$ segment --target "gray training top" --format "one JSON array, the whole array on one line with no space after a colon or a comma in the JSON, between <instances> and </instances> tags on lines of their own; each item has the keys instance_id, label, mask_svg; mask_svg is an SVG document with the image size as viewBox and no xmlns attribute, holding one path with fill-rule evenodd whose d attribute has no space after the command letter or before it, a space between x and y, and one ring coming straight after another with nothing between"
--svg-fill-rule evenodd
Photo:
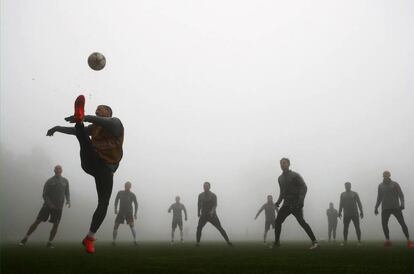
<instances>
[{"instance_id":1,"label":"gray training top","mask_svg":"<svg viewBox=\"0 0 414 274\"><path fill-rule=\"evenodd\" d=\"M217 206L217 198L215 194L213 192L209 191L207 192L203 192L199 194L198 199L198 214L205 216L209 214L213 210L215 214L215 209Z\"/></svg>"},{"instance_id":2,"label":"gray training top","mask_svg":"<svg viewBox=\"0 0 414 274\"><path fill-rule=\"evenodd\" d=\"M358 216L358 207L361 214L363 211L362 206L358 193L357 193L353 191L348 191L350 192L344 191L346 192L341 193L340 199L339 210L339 214L341 214L343 208L344 212L344 216Z\"/></svg>"},{"instance_id":3,"label":"gray training top","mask_svg":"<svg viewBox=\"0 0 414 274\"><path fill-rule=\"evenodd\" d=\"M275 212L276 208L273 202L267 202L262 206L257 214L257 217L264 209L265 213L265 220L268 221L272 221L272 223L275 219Z\"/></svg>"},{"instance_id":4,"label":"gray training top","mask_svg":"<svg viewBox=\"0 0 414 274\"><path fill-rule=\"evenodd\" d=\"M174 203L169 207L168 212L174 211L173 212L173 219L176 220L182 220L182 211L184 211L185 217L186 220L187 218L187 212L185 206L183 204L179 203L175 202L177 203Z\"/></svg>"},{"instance_id":5,"label":"gray training top","mask_svg":"<svg viewBox=\"0 0 414 274\"><path fill-rule=\"evenodd\" d=\"M280 204L283 199L284 201L283 206L296 207L300 205L303 206L307 190L307 187L302 177L297 173L293 171L289 170L289 171L284 172L279 176L278 180L280 188L280 192L279 197L276 203Z\"/></svg>"},{"instance_id":6,"label":"gray training top","mask_svg":"<svg viewBox=\"0 0 414 274\"><path fill-rule=\"evenodd\" d=\"M377 198L376 209L382 202L382 210L387 209L398 209L401 207L399 206L404 206L404 196L402 191L401 188L397 182L391 181L384 181L380 184L379 185L378 190L378 194Z\"/></svg>"},{"instance_id":7,"label":"gray training top","mask_svg":"<svg viewBox=\"0 0 414 274\"><path fill-rule=\"evenodd\" d=\"M328 222L330 223L334 223L337 222L338 216L338 211L334 208L329 208L326 213L328 218Z\"/></svg>"},{"instance_id":8,"label":"gray training top","mask_svg":"<svg viewBox=\"0 0 414 274\"><path fill-rule=\"evenodd\" d=\"M134 203L135 209L135 214L137 213L138 205L138 203L136 197L134 193L130 191L119 191L117 194L115 201L115 208L116 210L119 201L120 201L120 205L119 212L122 213L132 213L133 209L132 208L132 203Z\"/></svg>"},{"instance_id":9,"label":"gray training top","mask_svg":"<svg viewBox=\"0 0 414 274\"><path fill-rule=\"evenodd\" d=\"M66 202L70 202L69 183L67 179L61 176L57 176L55 175L47 180L45 184L44 183L43 193L44 205L51 207L55 207L62 210L64 203L66 197Z\"/></svg>"}]
</instances>

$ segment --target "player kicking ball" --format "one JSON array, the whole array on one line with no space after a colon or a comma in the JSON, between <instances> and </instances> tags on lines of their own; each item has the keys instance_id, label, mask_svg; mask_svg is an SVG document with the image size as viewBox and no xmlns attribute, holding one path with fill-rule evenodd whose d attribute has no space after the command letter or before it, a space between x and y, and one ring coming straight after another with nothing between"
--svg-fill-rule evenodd
<instances>
[{"instance_id":1,"label":"player kicking ball","mask_svg":"<svg viewBox=\"0 0 414 274\"><path fill-rule=\"evenodd\" d=\"M56 132L72 135L75 135L79 142L80 150L81 168L88 174L94 177L98 198L98 205L93 215L89 231L82 242L86 249L86 253L95 253L95 249L94 244L95 240L95 235L105 218L112 191L113 183L113 176L118 167L123 155L122 147L124 136L124 129L121 121L117 118L112 117L112 109L106 105L99 105L96 110L95 115L84 115L85 96L79 95L75 102L75 114L64 119L70 123L75 123L75 127L68 127L56 126L48 130L47 136L52 136ZM91 124L86 127L84 125L85 122Z\"/></svg>"},{"instance_id":2,"label":"player kicking ball","mask_svg":"<svg viewBox=\"0 0 414 274\"><path fill-rule=\"evenodd\" d=\"M136 197L134 193L130 191L131 187L131 183L127 181L124 185L124 191L119 191L116 197L115 202L115 213L117 216L115 222L113 233L113 240L112 245L116 247L116 239L118 232L119 225L124 223L125 220L130 227L130 228L134 241L134 245L137 245L136 238L136 232L134 226L134 219L137 220L138 203ZM133 216L132 204L134 204L134 214ZM120 203L119 213L118 211L118 203Z\"/></svg>"}]
</instances>

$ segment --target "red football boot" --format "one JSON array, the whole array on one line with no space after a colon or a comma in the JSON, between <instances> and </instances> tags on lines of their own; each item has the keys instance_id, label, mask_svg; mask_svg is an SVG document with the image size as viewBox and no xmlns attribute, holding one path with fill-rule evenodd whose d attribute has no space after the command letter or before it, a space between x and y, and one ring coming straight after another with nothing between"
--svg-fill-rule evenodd
<instances>
[{"instance_id":1,"label":"red football boot","mask_svg":"<svg viewBox=\"0 0 414 274\"><path fill-rule=\"evenodd\" d=\"M84 118L84 114L85 98L83 95L80 95L76 98L74 106L75 111L74 114L75 122L78 123L82 122Z\"/></svg>"},{"instance_id":2,"label":"red football boot","mask_svg":"<svg viewBox=\"0 0 414 274\"><path fill-rule=\"evenodd\" d=\"M94 241L96 241L97 240L93 237L87 236L83 239L82 243L85 247L85 249L87 253L94 254L95 252Z\"/></svg>"},{"instance_id":3,"label":"red football boot","mask_svg":"<svg viewBox=\"0 0 414 274\"><path fill-rule=\"evenodd\" d=\"M386 240L384 243L384 247L386 247L387 248L392 246L392 242L390 240Z\"/></svg>"},{"instance_id":4,"label":"red football boot","mask_svg":"<svg viewBox=\"0 0 414 274\"><path fill-rule=\"evenodd\" d=\"M407 241L407 247L410 249L414 249L414 242L412 241Z\"/></svg>"}]
</instances>

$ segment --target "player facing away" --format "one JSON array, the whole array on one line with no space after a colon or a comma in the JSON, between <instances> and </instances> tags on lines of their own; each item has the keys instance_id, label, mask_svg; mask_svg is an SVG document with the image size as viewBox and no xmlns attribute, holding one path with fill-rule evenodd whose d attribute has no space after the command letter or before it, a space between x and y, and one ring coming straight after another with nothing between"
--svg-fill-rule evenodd
<instances>
[{"instance_id":1,"label":"player facing away","mask_svg":"<svg viewBox=\"0 0 414 274\"><path fill-rule=\"evenodd\" d=\"M352 221L355 227L357 237L358 241L358 245L361 245L361 239L360 218L362 219L364 215L363 212L362 204L359 197L358 193L351 190L351 183L346 181L345 186L346 191L341 193L340 198L339 209L339 213L338 217L342 219L342 210L344 211L344 215L343 222L344 226L343 231L344 242L340 245L346 245L347 243L349 226L351 221Z\"/></svg>"},{"instance_id":2,"label":"player facing away","mask_svg":"<svg viewBox=\"0 0 414 274\"><path fill-rule=\"evenodd\" d=\"M229 246L233 246L229 239L227 234L221 225L220 221L216 213L217 203L217 197L214 193L209 190L211 186L209 182L205 182L203 186L204 192L200 193L198 197L198 211L197 209L199 219L197 228L196 237L197 242L196 245L198 247L200 243L201 236L202 230L206 223L209 222L215 227L217 228Z\"/></svg>"},{"instance_id":3,"label":"player facing away","mask_svg":"<svg viewBox=\"0 0 414 274\"><path fill-rule=\"evenodd\" d=\"M260 208L255 217L255 221L263 210L265 213L265 226L263 240L264 244L266 244L266 242L267 234L270 229L270 226L274 228L275 222L275 211L277 211L277 206L276 208L274 203L272 195L268 195L267 198L267 202Z\"/></svg>"},{"instance_id":4,"label":"player facing away","mask_svg":"<svg viewBox=\"0 0 414 274\"><path fill-rule=\"evenodd\" d=\"M334 207L334 205L331 201L329 204L329 207L326 212L328 220L328 238L330 243L332 237L333 235L333 240L336 241L336 232L339 215L337 210Z\"/></svg>"},{"instance_id":5,"label":"player facing away","mask_svg":"<svg viewBox=\"0 0 414 274\"><path fill-rule=\"evenodd\" d=\"M385 247L390 247L392 244L390 240L389 233L388 222L391 215L394 215L402 228L404 234L407 240L407 248L414 248L414 244L409 238L409 234L408 229L403 216L402 211L405 207L404 201L404 197L403 193L399 184L391 179L391 173L388 171L383 171L383 182L379 184L377 200L374 213L377 215L379 205L382 204L382 208L381 217L383 230L386 240L384 244Z\"/></svg>"},{"instance_id":6,"label":"player facing away","mask_svg":"<svg viewBox=\"0 0 414 274\"><path fill-rule=\"evenodd\" d=\"M181 203L180 202L180 197L176 195L175 200L176 202L171 205L168 210L168 213L173 212L172 226L171 237L171 244L175 243L174 242L174 234L175 230L178 226L180 230L180 236L182 244L184 242L183 237L183 229L182 210L184 213L185 217L185 221L187 221L187 212L185 206Z\"/></svg>"},{"instance_id":7,"label":"player facing away","mask_svg":"<svg viewBox=\"0 0 414 274\"><path fill-rule=\"evenodd\" d=\"M118 167L123 155L122 147L124 136L124 129L122 123L118 118L112 117L112 109L106 105L99 105L95 112L96 116L92 115L84 115L84 111L85 99L83 95L79 95L75 102L75 114L64 119L71 123L75 123L75 127L68 127L56 126L48 130L47 136L53 136L54 132L59 132L71 135L75 135L79 142L81 166L86 173L94 177L98 198L98 205L93 215L89 231L83 240L82 243L88 253L95 253L95 249L94 245L95 239L95 235L105 218L112 191L113 183L113 176ZM84 122L91 123L86 128Z\"/></svg>"},{"instance_id":8,"label":"player facing away","mask_svg":"<svg viewBox=\"0 0 414 274\"><path fill-rule=\"evenodd\" d=\"M136 197L134 193L130 191L131 187L131 183L127 181L124 185L124 191L118 191L115 201L115 214L117 214L115 221L113 233L113 240L112 245L115 246L116 244L116 239L118 232L119 225L124 223L124 220L129 225L134 241L134 245L137 245L136 238L136 233L134 225L134 219L137 220L138 204ZM133 213L132 204L134 204L134 216ZM120 204L119 211L118 210L118 203Z\"/></svg>"},{"instance_id":9,"label":"player facing away","mask_svg":"<svg viewBox=\"0 0 414 274\"><path fill-rule=\"evenodd\" d=\"M29 237L36 229L41 222L46 222L49 218L49 222L53 224L52 228L50 232L49 240L46 246L49 248L54 248L52 242L56 236L59 224L62 214L63 207L66 199L66 204L70 209L70 200L69 183L67 179L62 176L62 168L60 165L56 165L54 168L55 175L47 180L44 186L43 191L43 195L44 203L34 223L30 227L25 237L20 241L19 245L23 247L26 243Z\"/></svg>"},{"instance_id":10,"label":"player facing away","mask_svg":"<svg viewBox=\"0 0 414 274\"><path fill-rule=\"evenodd\" d=\"M308 235L312 242L310 249L312 250L320 247L309 224L304 220L303 213L304 200L307 192L307 187L301 176L296 172L290 170L290 161L287 157L280 160L280 165L283 173L279 176L278 181L280 189L279 197L275 205L277 209L283 200L283 204L278 213L275 222L275 238L274 247L280 247L280 237L282 224L290 214L294 215L298 222Z\"/></svg>"}]
</instances>

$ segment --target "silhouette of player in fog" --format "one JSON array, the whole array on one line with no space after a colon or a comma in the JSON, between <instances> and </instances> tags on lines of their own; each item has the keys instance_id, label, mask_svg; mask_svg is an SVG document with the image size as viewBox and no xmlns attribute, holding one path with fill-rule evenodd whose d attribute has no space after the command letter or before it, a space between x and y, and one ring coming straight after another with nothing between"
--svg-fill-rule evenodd
<instances>
[{"instance_id":1,"label":"silhouette of player in fog","mask_svg":"<svg viewBox=\"0 0 414 274\"><path fill-rule=\"evenodd\" d=\"M57 132L76 136L80 146L80 156L82 169L88 174L94 177L98 198L98 205L93 215L89 230L82 242L87 253L95 253L95 249L94 244L95 240L95 234L103 222L106 216L113 185L113 177L118 167L123 155L123 150L124 128L121 122L118 118L112 117L112 109L106 105L99 105L94 113L97 115L86 115L84 110L85 100L84 96L80 94L75 101L75 111L74 115L65 118L66 122L75 123L75 127L69 127L55 126L47 131L47 136L52 136ZM84 122L91 123L86 128Z\"/></svg>"},{"instance_id":2,"label":"silhouette of player in fog","mask_svg":"<svg viewBox=\"0 0 414 274\"><path fill-rule=\"evenodd\" d=\"M134 193L130 191L131 187L131 183L127 181L124 185L124 191L118 191L115 201L115 214L117 214L115 221L113 233L113 240L112 245L115 246L116 244L116 239L118 232L119 225L125 222L129 225L134 241L134 245L137 245L136 238L136 233L134 225L134 219L137 220L138 204L136 197ZM132 204L134 204L134 216L133 213ZM118 210L118 203L120 204L119 211Z\"/></svg>"},{"instance_id":3,"label":"silhouette of player in fog","mask_svg":"<svg viewBox=\"0 0 414 274\"><path fill-rule=\"evenodd\" d=\"M355 227L356 232L358 241L358 245L361 245L361 239L360 218L362 219L364 217L362 205L358 193L351 190L351 183L346 181L345 186L346 191L341 193L339 207L339 218L342 218L342 210L344 211L344 215L343 222L344 226L343 231L344 242L340 245L346 245L347 243L349 225L352 220ZM359 212L357 211L359 207Z\"/></svg>"},{"instance_id":4,"label":"silhouette of player in fog","mask_svg":"<svg viewBox=\"0 0 414 274\"><path fill-rule=\"evenodd\" d=\"M215 227L217 228L229 246L233 246L229 239L226 232L223 228L216 213L217 203L217 198L215 194L210 191L210 182L205 182L203 186L204 192L200 193L198 197L198 214L199 220L197 228L196 237L197 241L196 246L198 247L200 242L202 230L206 223L209 222Z\"/></svg>"},{"instance_id":5,"label":"silhouette of player in fog","mask_svg":"<svg viewBox=\"0 0 414 274\"><path fill-rule=\"evenodd\" d=\"M180 197L176 196L175 200L176 202L171 205L168 210L168 213L173 212L172 226L171 235L171 244L175 243L174 242L174 236L175 230L178 226L180 230L180 238L182 243L184 242L183 235L183 228L182 211L184 211L185 219L186 222L187 220L187 213L186 209L184 205L180 203Z\"/></svg>"},{"instance_id":6,"label":"silhouette of player in fog","mask_svg":"<svg viewBox=\"0 0 414 274\"><path fill-rule=\"evenodd\" d=\"M277 206L276 208L274 203L272 195L268 195L267 198L267 202L260 208L255 217L255 221L263 210L265 213L265 226L263 240L264 244L266 244L266 242L267 234L270 229L270 227L274 228L275 224L275 211L277 211Z\"/></svg>"},{"instance_id":7,"label":"silhouette of player in fog","mask_svg":"<svg viewBox=\"0 0 414 274\"><path fill-rule=\"evenodd\" d=\"M385 247L390 247L392 244L390 240L389 233L388 222L391 215L395 216L402 229L407 241L407 248L414 248L414 244L409 238L409 234L408 229L403 217L402 210L404 210L405 206L404 196L400 186L397 182L391 180L391 173L388 171L383 171L383 182L379 184L377 200L374 212L376 216L378 213L378 208L381 203L382 207L381 217L383 230L386 240L384 244Z\"/></svg>"},{"instance_id":8,"label":"silhouette of player in fog","mask_svg":"<svg viewBox=\"0 0 414 274\"><path fill-rule=\"evenodd\" d=\"M298 222L308 235L312 242L310 249L315 249L319 247L319 245L310 226L306 222L303 217L303 211L304 201L307 191L307 187L301 176L297 173L289 169L290 165L290 161L287 157L280 160L280 165L283 172L278 179L280 190L280 194L275 206L278 207L283 200L283 204L278 213L275 222L275 241L273 247L280 247L280 237L282 224L290 214L294 215Z\"/></svg>"},{"instance_id":9,"label":"silhouette of player in fog","mask_svg":"<svg viewBox=\"0 0 414 274\"><path fill-rule=\"evenodd\" d=\"M333 240L336 241L336 232L339 215L337 210L334 207L333 203L331 201L329 204L329 207L326 212L328 220L328 238L330 243L332 237L333 235Z\"/></svg>"},{"instance_id":10,"label":"silhouette of player in fog","mask_svg":"<svg viewBox=\"0 0 414 274\"><path fill-rule=\"evenodd\" d=\"M70 209L70 200L69 183L67 179L61 176L62 172L62 168L60 165L56 165L54 169L55 175L47 180L44 186L43 191L43 195L44 203L34 223L30 227L24 238L20 241L19 245L24 246L28 240L29 236L33 233L41 222L46 222L49 218L49 222L53 224L52 228L50 232L49 240L46 246L49 248L54 248L53 241L57 233L58 227L61 219L64 203L66 198L66 204Z\"/></svg>"}]
</instances>

